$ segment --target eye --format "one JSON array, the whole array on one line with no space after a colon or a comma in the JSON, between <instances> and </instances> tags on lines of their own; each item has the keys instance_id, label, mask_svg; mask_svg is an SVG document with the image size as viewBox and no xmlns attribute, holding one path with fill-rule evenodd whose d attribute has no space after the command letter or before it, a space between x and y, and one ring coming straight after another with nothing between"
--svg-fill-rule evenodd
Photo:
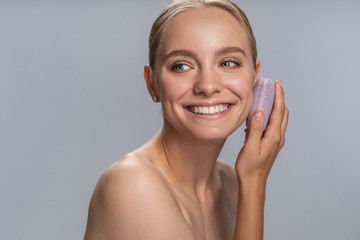
<instances>
[{"instance_id":1,"label":"eye","mask_svg":"<svg viewBox=\"0 0 360 240\"><path fill-rule=\"evenodd\" d=\"M232 61L225 61L220 64L222 66L220 67L232 68L240 65L239 63Z\"/></svg>"},{"instance_id":2,"label":"eye","mask_svg":"<svg viewBox=\"0 0 360 240\"><path fill-rule=\"evenodd\" d=\"M190 66L186 65L188 64L180 63L176 63L174 64L173 64L171 68L172 70L177 72L181 72L191 69Z\"/></svg>"}]
</instances>

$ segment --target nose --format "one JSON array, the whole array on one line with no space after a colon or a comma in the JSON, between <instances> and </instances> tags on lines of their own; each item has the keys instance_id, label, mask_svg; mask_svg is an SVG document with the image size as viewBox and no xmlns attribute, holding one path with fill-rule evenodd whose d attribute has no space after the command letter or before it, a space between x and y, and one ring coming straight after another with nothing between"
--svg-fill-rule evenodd
<instances>
[{"instance_id":1,"label":"nose","mask_svg":"<svg viewBox=\"0 0 360 240\"><path fill-rule=\"evenodd\" d=\"M214 95L212 94L218 93L221 91L222 85L220 80L220 76L217 75L215 71L208 68L206 69L202 69L199 73L196 79L196 81L194 85L194 92L195 94L204 95L208 97Z\"/></svg>"}]
</instances>

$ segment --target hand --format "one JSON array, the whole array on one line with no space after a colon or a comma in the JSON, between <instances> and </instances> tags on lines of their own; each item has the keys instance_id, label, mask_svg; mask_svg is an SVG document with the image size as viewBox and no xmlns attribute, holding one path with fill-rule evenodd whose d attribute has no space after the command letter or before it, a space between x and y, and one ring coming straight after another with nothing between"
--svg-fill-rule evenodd
<instances>
[{"instance_id":1,"label":"hand","mask_svg":"<svg viewBox=\"0 0 360 240\"><path fill-rule=\"evenodd\" d=\"M269 124L263 136L264 115L262 111L256 111L251 120L250 125L250 129L247 130L247 138L245 144L238 155L235 167L238 177L241 181L252 182L255 180L260 180L265 186L270 171L277 156L285 142L285 132L287 127L289 111L285 106L283 89L280 80L275 82L275 94L274 107L271 115Z\"/></svg>"}]
</instances>

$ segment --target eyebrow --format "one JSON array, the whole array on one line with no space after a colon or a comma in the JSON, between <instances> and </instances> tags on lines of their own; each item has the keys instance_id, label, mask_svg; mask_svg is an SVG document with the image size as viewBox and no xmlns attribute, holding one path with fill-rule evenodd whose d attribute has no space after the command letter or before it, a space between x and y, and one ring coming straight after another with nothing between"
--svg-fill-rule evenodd
<instances>
[{"instance_id":1,"label":"eyebrow","mask_svg":"<svg viewBox=\"0 0 360 240\"><path fill-rule=\"evenodd\" d=\"M183 49L179 50L174 50L170 52L170 53L165 56L165 60L166 60L172 57L181 56L196 58L197 58L197 55L193 52L189 50Z\"/></svg>"},{"instance_id":2,"label":"eyebrow","mask_svg":"<svg viewBox=\"0 0 360 240\"><path fill-rule=\"evenodd\" d=\"M174 50L165 56L165 60L166 60L172 57L181 56L189 57L193 58L197 58L197 54L189 50L185 49L181 49L179 50ZM215 54L217 56L230 53L240 53L245 56L246 56L246 54L241 48L237 47L225 47L216 51Z\"/></svg>"},{"instance_id":3,"label":"eyebrow","mask_svg":"<svg viewBox=\"0 0 360 240\"><path fill-rule=\"evenodd\" d=\"M246 55L245 51L238 47L225 47L223 48L222 48L216 51L216 53L217 57L219 55L230 53L237 53L237 52L242 54L242 55L246 56Z\"/></svg>"}]
</instances>

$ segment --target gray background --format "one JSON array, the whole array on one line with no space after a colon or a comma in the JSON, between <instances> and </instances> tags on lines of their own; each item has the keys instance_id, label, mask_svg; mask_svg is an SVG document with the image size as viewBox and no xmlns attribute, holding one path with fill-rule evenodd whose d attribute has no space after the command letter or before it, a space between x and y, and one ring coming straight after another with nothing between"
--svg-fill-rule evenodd
<instances>
[{"instance_id":1,"label":"gray background","mask_svg":"<svg viewBox=\"0 0 360 240\"><path fill-rule=\"evenodd\" d=\"M147 62L147 39L151 23L168 1L163 0L141 1L10 1L2 0L0 4L0 231L0 239L82 239L86 223L88 203L99 176L105 168L152 137L161 127L161 105L153 103L148 95L142 76L143 65ZM237 0L238 5L245 10L253 27L258 44L259 58L262 63L261 75L282 80L291 114L287 134L287 142L272 171L268 184L265 218L265 239L319 240L359 239L360 213L360 165L359 128L360 48L360 5L358 1L295 1ZM229 139L220 157L232 165L244 139L243 130L239 129Z\"/></svg>"}]
</instances>

